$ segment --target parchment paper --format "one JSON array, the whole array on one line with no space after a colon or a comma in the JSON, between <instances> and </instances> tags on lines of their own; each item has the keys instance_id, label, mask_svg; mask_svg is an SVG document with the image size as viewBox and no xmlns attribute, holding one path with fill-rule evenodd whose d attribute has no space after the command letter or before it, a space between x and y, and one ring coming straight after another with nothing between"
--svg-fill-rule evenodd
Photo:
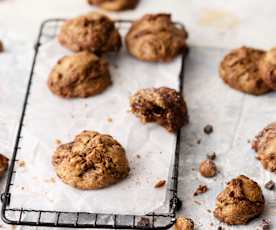
<instances>
[{"instance_id":1,"label":"parchment paper","mask_svg":"<svg viewBox=\"0 0 276 230\"><path fill-rule=\"evenodd\" d=\"M10 207L17 208L85 212L129 214L145 214L158 208L165 202L166 194L166 187L159 189L153 188L156 181L168 178L171 160L174 153L176 136L155 124L142 125L136 117L129 112L129 96L137 90L146 87L153 87L166 86L178 89L178 77L180 69L181 57L169 64L151 64L138 61L128 55L124 48L118 56L110 57L110 69L112 77L113 85L100 95L84 99L65 100L53 95L49 90L46 83L49 72L58 59L71 53L60 46L55 39L41 46L34 73L32 87L22 133L23 137L20 144L20 149L17 156L18 162L15 177L11 192L12 194ZM129 160L131 169L130 176L120 183L110 187L96 191L81 191L73 188L63 183L57 177L51 163L51 157L56 147L55 140L59 139L64 143L72 141L75 135L83 130L94 130L112 135L116 139L124 146ZM140 154L140 160L136 156Z\"/></svg>"}]
</instances>

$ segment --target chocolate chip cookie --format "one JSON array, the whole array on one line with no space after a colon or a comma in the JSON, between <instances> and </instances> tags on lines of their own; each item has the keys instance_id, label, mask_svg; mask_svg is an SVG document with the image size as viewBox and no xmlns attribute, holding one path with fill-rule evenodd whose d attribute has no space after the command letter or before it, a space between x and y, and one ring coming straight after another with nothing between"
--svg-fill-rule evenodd
<instances>
[{"instance_id":1,"label":"chocolate chip cookie","mask_svg":"<svg viewBox=\"0 0 276 230\"><path fill-rule=\"evenodd\" d=\"M51 91L55 94L62 97L67 98L81 97L82 98L95 95L100 93L104 91L111 83L110 75L107 62L105 59L97 57L97 56L87 51L82 51L84 52L77 53L70 56L66 56L59 60L52 70L49 75L48 82L48 86Z\"/></svg>"},{"instance_id":2,"label":"chocolate chip cookie","mask_svg":"<svg viewBox=\"0 0 276 230\"><path fill-rule=\"evenodd\" d=\"M134 22L126 36L126 45L129 53L138 59L145 61L158 62L158 61L165 62L170 61L185 50L187 46L186 41L188 35L184 28L180 28L173 23L171 19L171 15L167 14L150 14L143 16L139 21Z\"/></svg>"},{"instance_id":3,"label":"chocolate chip cookie","mask_svg":"<svg viewBox=\"0 0 276 230\"><path fill-rule=\"evenodd\" d=\"M79 189L88 190L98 189L106 187L116 183L127 177L129 173L128 161L123 147L115 140L111 136L92 131L84 131L75 137L74 141L69 143L60 145L55 152L52 159L52 163L59 178L65 183L71 186Z\"/></svg>"},{"instance_id":4,"label":"chocolate chip cookie","mask_svg":"<svg viewBox=\"0 0 276 230\"><path fill-rule=\"evenodd\" d=\"M219 72L221 77L226 84L235 89L241 91L245 93L256 95L261 95L271 91L270 86L266 85L261 76L259 68L259 64L260 60L264 57L266 51L251 48L247 47L242 47L232 51L224 57L223 61L221 62Z\"/></svg>"},{"instance_id":5,"label":"chocolate chip cookie","mask_svg":"<svg viewBox=\"0 0 276 230\"><path fill-rule=\"evenodd\" d=\"M256 137L253 143L252 144L252 148L256 151L257 155L257 159L261 162L264 168L272 172L276 172L276 123L272 123L263 129Z\"/></svg>"},{"instance_id":6,"label":"chocolate chip cookie","mask_svg":"<svg viewBox=\"0 0 276 230\"><path fill-rule=\"evenodd\" d=\"M165 87L155 88L142 89L137 92L130 98L130 102L131 110L143 123L152 122L156 122L160 125L164 127L170 132L175 132L183 126L188 123L188 113L186 104L181 94L176 91L176 90Z\"/></svg>"},{"instance_id":7,"label":"chocolate chip cookie","mask_svg":"<svg viewBox=\"0 0 276 230\"><path fill-rule=\"evenodd\" d=\"M106 10L113 11L118 11L131 9L135 8L139 0L88 0L88 3L94 5L96 5Z\"/></svg>"},{"instance_id":8,"label":"chocolate chip cookie","mask_svg":"<svg viewBox=\"0 0 276 230\"><path fill-rule=\"evenodd\" d=\"M193 220L185 217L178 217L174 226L174 230L194 230L194 224Z\"/></svg>"},{"instance_id":9,"label":"chocolate chip cookie","mask_svg":"<svg viewBox=\"0 0 276 230\"><path fill-rule=\"evenodd\" d=\"M269 50L261 61L259 65L261 76L266 85L267 85L274 90L276 90L276 48L272 48L274 49Z\"/></svg>"},{"instance_id":10,"label":"chocolate chip cookie","mask_svg":"<svg viewBox=\"0 0 276 230\"><path fill-rule=\"evenodd\" d=\"M0 154L0 177L4 176L5 173L8 168L9 159L5 156L2 154Z\"/></svg>"},{"instance_id":11,"label":"chocolate chip cookie","mask_svg":"<svg viewBox=\"0 0 276 230\"><path fill-rule=\"evenodd\" d=\"M220 193L217 197L216 208L214 212L214 216L221 221L231 225L245 224L254 218L258 216L263 212L265 204L265 200L263 196L262 191L258 184L252 180L245 176L241 175L241 176L231 180L227 185L224 191Z\"/></svg>"},{"instance_id":12,"label":"chocolate chip cookie","mask_svg":"<svg viewBox=\"0 0 276 230\"><path fill-rule=\"evenodd\" d=\"M121 37L112 20L106 16L99 13L93 12L91 13L68 20L63 24L59 33L58 38L60 44L69 49L76 52L86 50L99 54L110 52L117 52L121 47Z\"/></svg>"}]
</instances>

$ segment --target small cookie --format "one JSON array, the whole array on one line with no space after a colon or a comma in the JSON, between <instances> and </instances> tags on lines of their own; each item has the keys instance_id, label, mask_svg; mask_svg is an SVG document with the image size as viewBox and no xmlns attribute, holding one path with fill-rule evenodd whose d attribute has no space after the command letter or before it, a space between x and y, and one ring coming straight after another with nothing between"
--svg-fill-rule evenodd
<instances>
[{"instance_id":1,"label":"small cookie","mask_svg":"<svg viewBox=\"0 0 276 230\"><path fill-rule=\"evenodd\" d=\"M260 187L257 183L245 176L241 175L241 176L231 180L227 185L223 192L220 193L217 197L216 208L214 212L214 216L221 221L228 224L232 225L245 224L262 213L264 209L265 201Z\"/></svg>"},{"instance_id":2,"label":"small cookie","mask_svg":"<svg viewBox=\"0 0 276 230\"><path fill-rule=\"evenodd\" d=\"M186 124L188 123L188 113L187 109L186 104L181 94L176 91L176 90L165 87L155 88L142 89L137 92L130 98L130 102L131 110L143 123L152 122L156 122L160 125L164 127L170 132L175 132Z\"/></svg>"},{"instance_id":3,"label":"small cookie","mask_svg":"<svg viewBox=\"0 0 276 230\"><path fill-rule=\"evenodd\" d=\"M267 86L262 79L261 76L258 65L261 59L264 57L265 53L263 50L260 50L246 47L242 47L232 51L224 57L223 61L221 62L219 72L221 77L226 84L235 89L241 91L245 93L256 95L262 95L272 90Z\"/></svg>"},{"instance_id":4,"label":"small cookie","mask_svg":"<svg viewBox=\"0 0 276 230\"><path fill-rule=\"evenodd\" d=\"M88 0L88 3L92 5L96 5L106 10L111 11L119 11L131 9L135 8L139 1L140 0Z\"/></svg>"},{"instance_id":5,"label":"small cookie","mask_svg":"<svg viewBox=\"0 0 276 230\"><path fill-rule=\"evenodd\" d=\"M204 177L214 177L217 173L217 169L216 165L213 161L208 159L209 160L205 160L200 163L200 167L199 168L200 174Z\"/></svg>"},{"instance_id":6,"label":"small cookie","mask_svg":"<svg viewBox=\"0 0 276 230\"><path fill-rule=\"evenodd\" d=\"M188 36L187 32L182 28L177 27L171 20L171 15L167 14L149 14L144 16L139 20L133 23L126 37L126 45L129 53L138 59L145 61L158 62L166 62L170 61L185 50L187 47L186 40Z\"/></svg>"},{"instance_id":7,"label":"small cookie","mask_svg":"<svg viewBox=\"0 0 276 230\"><path fill-rule=\"evenodd\" d=\"M272 172L276 172L276 123L272 123L263 129L256 137L253 143L252 144L252 148L256 151L257 155L257 159L260 160L264 168Z\"/></svg>"},{"instance_id":8,"label":"small cookie","mask_svg":"<svg viewBox=\"0 0 276 230\"><path fill-rule=\"evenodd\" d=\"M188 218L182 217L178 217L174 226L174 230L194 230L194 224L193 220Z\"/></svg>"},{"instance_id":9,"label":"small cookie","mask_svg":"<svg viewBox=\"0 0 276 230\"><path fill-rule=\"evenodd\" d=\"M52 70L49 75L48 82L48 86L51 91L55 94L62 97L67 98L81 97L83 98L95 95L100 93L104 91L111 83L110 75L107 61L89 52L85 51L70 56L66 56L59 60Z\"/></svg>"},{"instance_id":10,"label":"small cookie","mask_svg":"<svg viewBox=\"0 0 276 230\"><path fill-rule=\"evenodd\" d=\"M100 54L108 52L117 52L121 47L121 37L112 20L105 15L94 12L72 19L68 20L63 24L59 33L58 38L60 44L69 49L76 52L85 50Z\"/></svg>"},{"instance_id":11,"label":"small cookie","mask_svg":"<svg viewBox=\"0 0 276 230\"><path fill-rule=\"evenodd\" d=\"M128 176L129 172L128 160L127 160L125 152L122 146L115 140L111 136L92 131L84 131L76 136L73 142L60 145L55 152L53 156L52 162L57 174L63 182L76 188L86 190L98 189L106 187L116 183Z\"/></svg>"},{"instance_id":12,"label":"small cookie","mask_svg":"<svg viewBox=\"0 0 276 230\"><path fill-rule=\"evenodd\" d=\"M0 154L0 177L4 176L5 173L8 168L9 159L5 156L2 154Z\"/></svg>"},{"instance_id":13,"label":"small cookie","mask_svg":"<svg viewBox=\"0 0 276 230\"><path fill-rule=\"evenodd\" d=\"M266 53L266 54L259 64L259 65L261 76L266 85L267 85L274 90L276 90L276 48L274 48L272 49Z\"/></svg>"}]
</instances>

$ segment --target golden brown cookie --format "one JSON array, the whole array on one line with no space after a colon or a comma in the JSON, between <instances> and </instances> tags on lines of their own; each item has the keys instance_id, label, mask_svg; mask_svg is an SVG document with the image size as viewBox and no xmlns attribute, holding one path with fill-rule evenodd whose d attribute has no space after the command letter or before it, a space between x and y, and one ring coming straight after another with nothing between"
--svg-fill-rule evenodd
<instances>
[{"instance_id":1,"label":"golden brown cookie","mask_svg":"<svg viewBox=\"0 0 276 230\"><path fill-rule=\"evenodd\" d=\"M266 85L267 85L274 90L276 90L276 48L272 48L274 49L269 50L259 64L259 65L261 76Z\"/></svg>"},{"instance_id":2,"label":"golden brown cookie","mask_svg":"<svg viewBox=\"0 0 276 230\"><path fill-rule=\"evenodd\" d=\"M276 172L276 123L272 123L263 129L256 137L253 143L252 144L252 148L256 151L257 155L257 159L260 160L264 168L272 172Z\"/></svg>"},{"instance_id":3,"label":"golden brown cookie","mask_svg":"<svg viewBox=\"0 0 276 230\"><path fill-rule=\"evenodd\" d=\"M143 123L152 122L156 122L160 125L164 127L170 132L175 132L183 126L188 123L188 112L186 104L181 94L176 91L176 90L165 87L155 88L142 89L137 92L130 98L130 102L131 110Z\"/></svg>"},{"instance_id":4,"label":"golden brown cookie","mask_svg":"<svg viewBox=\"0 0 276 230\"><path fill-rule=\"evenodd\" d=\"M8 168L9 159L5 156L2 154L0 154L0 177L4 176L5 173Z\"/></svg>"},{"instance_id":5,"label":"golden brown cookie","mask_svg":"<svg viewBox=\"0 0 276 230\"><path fill-rule=\"evenodd\" d=\"M57 174L63 182L79 189L87 190L98 189L106 187L116 183L128 176L129 170L128 161L123 147L115 140L111 136L92 131L84 131L76 136L73 142L60 145L55 152L53 156L52 162Z\"/></svg>"},{"instance_id":6,"label":"golden brown cookie","mask_svg":"<svg viewBox=\"0 0 276 230\"><path fill-rule=\"evenodd\" d=\"M176 222L174 226L174 230L194 230L194 224L193 220L188 218L182 217L178 217Z\"/></svg>"},{"instance_id":7,"label":"golden brown cookie","mask_svg":"<svg viewBox=\"0 0 276 230\"><path fill-rule=\"evenodd\" d=\"M166 62L170 61L185 50L187 47L186 40L188 35L184 28L180 28L173 23L169 14L149 14L144 16L139 20L133 23L126 37L126 45L129 53L138 59L146 61L158 62L156 61Z\"/></svg>"},{"instance_id":8,"label":"golden brown cookie","mask_svg":"<svg viewBox=\"0 0 276 230\"><path fill-rule=\"evenodd\" d=\"M104 91L111 83L110 75L107 61L87 51L84 51L70 56L66 56L59 60L52 70L49 75L48 82L48 86L51 91L55 94L62 97L66 98L81 97L86 97L95 95L100 93Z\"/></svg>"},{"instance_id":9,"label":"golden brown cookie","mask_svg":"<svg viewBox=\"0 0 276 230\"><path fill-rule=\"evenodd\" d=\"M258 65L261 59L264 57L265 53L264 51L246 47L242 47L232 51L224 57L223 61L221 62L219 71L220 75L224 82L234 89L250 94L257 95L261 95L272 90L267 86L262 79Z\"/></svg>"},{"instance_id":10,"label":"golden brown cookie","mask_svg":"<svg viewBox=\"0 0 276 230\"><path fill-rule=\"evenodd\" d=\"M199 168L200 174L204 177L214 177L217 173L217 168L215 163L214 162L214 161L207 159L209 160L205 160L200 163L200 167Z\"/></svg>"},{"instance_id":11,"label":"golden brown cookie","mask_svg":"<svg viewBox=\"0 0 276 230\"><path fill-rule=\"evenodd\" d=\"M112 20L105 15L94 12L68 20L63 24L59 33L58 38L60 44L69 49L76 52L86 50L91 51L95 53L100 54L108 52L117 52L121 47L121 37Z\"/></svg>"},{"instance_id":12,"label":"golden brown cookie","mask_svg":"<svg viewBox=\"0 0 276 230\"><path fill-rule=\"evenodd\" d=\"M88 0L88 3L92 5L96 5L106 10L113 11L119 11L131 9L135 8L139 0Z\"/></svg>"},{"instance_id":13,"label":"golden brown cookie","mask_svg":"<svg viewBox=\"0 0 276 230\"><path fill-rule=\"evenodd\" d=\"M261 189L257 183L245 176L241 175L241 176L231 180L227 185L223 192L219 193L217 197L216 208L214 212L214 216L221 221L228 224L232 225L245 224L262 213L264 209L265 201Z\"/></svg>"}]
</instances>

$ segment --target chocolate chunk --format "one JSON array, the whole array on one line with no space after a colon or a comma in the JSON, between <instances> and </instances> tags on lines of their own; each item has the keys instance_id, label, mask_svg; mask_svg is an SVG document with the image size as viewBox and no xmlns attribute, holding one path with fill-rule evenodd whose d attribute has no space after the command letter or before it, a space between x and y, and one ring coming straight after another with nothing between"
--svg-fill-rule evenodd
<instances>
[{"instance_id":1,"label":"chocolate chunk","mask_svg":"<svg viewBox=\"0 0 276 230\"><path fill-rule=\"evenodd\" d=\"M271 180L269 181L265 184L265 188L269 190L274 190L275 186L275 185L274 181Z\"/></svg>"},{"instance_id":2,"label":"chocolate chunk","mask_svg":"<svg viewBox=\"0 0 276 230\"><path fill-rule=\"evenodd\" d=\"M204 128L204 133L208 135L212 133L213 131L213 126L211 125L206 125Z\"/></svg>"},{"instance_id":3,"label":"chocolate chunk","mask_svg":"<svg viewBox=\"0 0 276 230\"><path fill-rule=\"evenodd\" d=\"M199 185L197 189L196 190L193 195L196 196L200 194L206 193L208 191L208 187L205 185Z\"/></svg>"}]
</instances>

